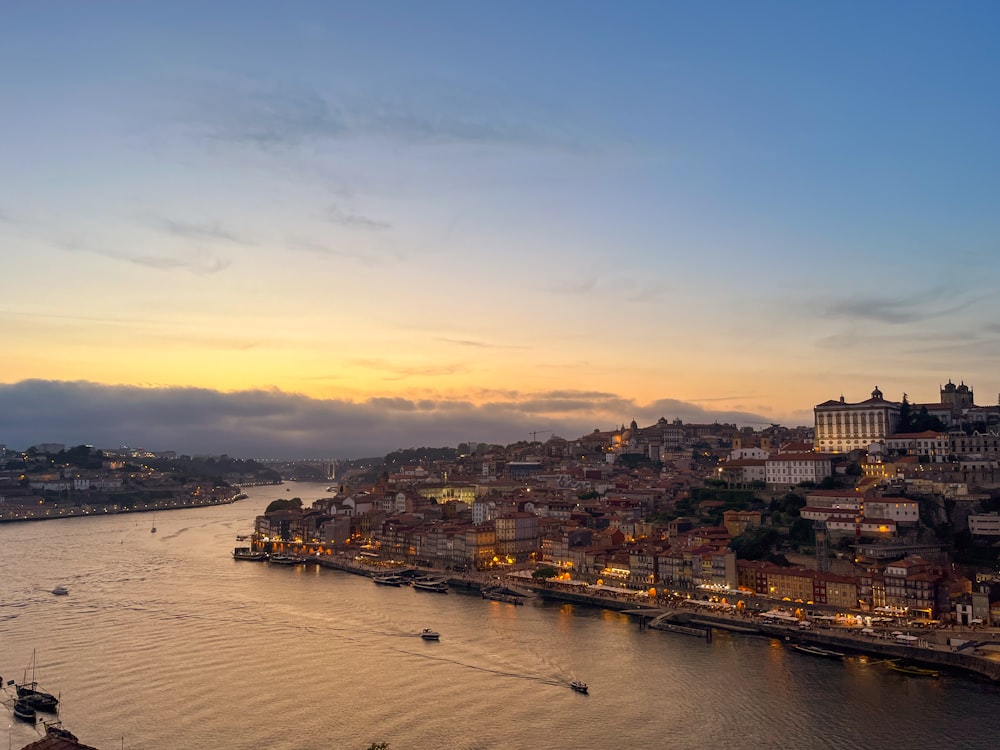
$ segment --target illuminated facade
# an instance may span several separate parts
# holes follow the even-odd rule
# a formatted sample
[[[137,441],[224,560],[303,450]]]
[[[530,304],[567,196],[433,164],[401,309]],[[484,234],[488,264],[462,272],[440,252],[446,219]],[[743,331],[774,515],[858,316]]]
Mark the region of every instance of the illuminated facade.
[[[513,512],[495,519],[495,533],[497,552],[502,557],[508,557],[517,562],[523,562],[529,559],[533,553],[537,553],[539,549],[538,519],[533,513],[521,512]]]
[[[847,403],[842,395],[839,401],[831,400],[814,407],[815,433],[814,446],[817,451],[828,453],[845,453],[856,449],[867,450],[872,443],[884,441],[895,432],[899,419],[900,403],[885,400],[877,385],[868,400],[858,403]]]

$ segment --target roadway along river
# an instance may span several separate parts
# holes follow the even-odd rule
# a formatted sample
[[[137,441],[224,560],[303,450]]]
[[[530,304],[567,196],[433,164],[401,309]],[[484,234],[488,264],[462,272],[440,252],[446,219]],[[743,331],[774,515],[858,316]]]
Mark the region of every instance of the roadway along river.
[[[20,681],[35,651],[37,678],[43,688],[61,695],[63,725],[86,743],[107,750],[121,747],[143,750],[366,748],[373,742],[390,742],[390,750],[422,748],[516,749],[523,748],[812,748],[995,747],[1000,689],[959,676],[920,681],[856,659],[836,663],[791,652],[774,640],[718,633],[711,645],[689,636],[640,629],[630,617],[598,609],[537,602],[517,607],[460,594],[441,595],[375,585],[363,577],[317,567],[291,568],[231,560],[236,534],[252,530],[253,519],[274,498],[300,496],[307,504],[324,493],[320,485],[251,488],[250,498],[232,505],[157,513],[155,534],[150,533],[151,516],[139,514],[0,525],[0,545],[5,563],[0,593],[0,675]],[[37,732],[9,715],[9,745],[16,749],[37,738]],[[426,626],[442,633],[440,642],[425,642],[416,635]],[[578,695],[568,687],[573,678],[590,683],[590,695]],[[52,596],[55,585],[66,585],[69,596]]]

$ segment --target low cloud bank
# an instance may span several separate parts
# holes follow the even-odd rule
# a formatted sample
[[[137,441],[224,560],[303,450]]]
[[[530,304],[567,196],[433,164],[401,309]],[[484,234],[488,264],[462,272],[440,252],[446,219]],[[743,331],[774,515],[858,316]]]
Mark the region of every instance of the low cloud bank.
[[[541,441],[554,434],[571,439],[596,430],[608,430],[634,418],[644,427],[662,417],[690,422],[725,422],[757,425],[771,421],[767,417],[741,412],[710,411],[682,401],[662,400],[643,406],[614,394],[587,392],[551,392],[478,404],[462,401],[410,400],[402,398],[375,398],[362,402],[310,398],[277,390],[222,392],[207,389],[171,387],[157,388],[29,379],[13,384],[0,384],[0,442],[15,450],[40,443],[89,444],[99,448],[126,446],[190,454],[226,454],[242,458],[349,458],[380,456],[399,448],[455,446],[462,442],[511,443],[529,439],[533,430]]]

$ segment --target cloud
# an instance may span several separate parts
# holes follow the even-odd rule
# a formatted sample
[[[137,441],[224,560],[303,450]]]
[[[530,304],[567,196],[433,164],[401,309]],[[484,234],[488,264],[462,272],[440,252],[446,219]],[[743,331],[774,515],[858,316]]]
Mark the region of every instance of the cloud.
[[[627,277],[605,277],[594,274],[575,278],[559,277],[548,284],[548,291],[555,294],[574,296],[585,296],[589,297],[600,296],[612,297],[620,301],[640,303],[660,301],[670,292],[670,287],[658,280],[640,281]]]
[[[449,94],[448,102],[440,101],[431,93],[417,101],[377,99],[371,97],[328,92],[308,87],[264,87],[257,81],[229,80],[222,86],[202,90],[188,100],[186,112],[180,114],[182,127],[192,135],[212,141],[250,145],[267,151],[286,150],[332,140],[373,139],[411,145],[492,145],[554,149],[567,152],[578,152],[586,150],[559,128],[547,127],[510,116],[515,107],[508,107],[494,97],[479,96],[476,101],[456,102]]]
[[[255,244],[245,239],[241,238],[222,228],[219,222],[202,223],[192,222],[185,222],[167,218],[156,218],[150,221],[151,225],[170,235],[186,239],[201,241],[224,241],[236,244],[247,245]]]
[[[410,377],[451,375],[465,370],[465,366],[455,363],[430,366],[410,366],[394,364],[386,360],[376,359],[353,359],[350,364],[369,369],[383,372],[383,379],[392,380]]]
[[[391,228],[391,224],[362,215],[349,210],[338,204],[332,204],[326,212],[326,218],[330,221],[338,225],[349,228],[356,229],[377,231]]]
[[[84,252],[145,267],[166,271],[183,270],[200,275],[214,274],[228,268],[230,264],[229,260],[205,251],[199,250],[171,255],[156,255],[135,251],[126,251],[87,244],[78,240],[54,241],[53,246],[69,252]]]
[[[194,112],[190,116],[189,124],[203,136],[210,139],[250,144],[265,149],[294,147],[308,140],[346,135],[348,129],[343,114],[316,93],[309,90],[285,90],[251,91],[244,87],[244,91],[236,90],[205,92],[193,102]]]
[[[287,247],[334,258],[340,258],[352,261],[368,267],[373,267],[383,265],[392,261],[400,261],[406,259],[403,254],[396,252],[384,253],[373,251],[346,250],[307,240],[293,239],[286,242]]]
[[[873,296],[857,295],[832,302],[824,311],[827,317],[835,319],[846,319],[854,321],[872,321],[899,325],[939,318],[964,310],[982,299],[978,298],[959,299],[955,291],[944,287],[925,290],[912,290],[905,294],[894,297],[884,294]]]
[[[518,345],[501,345],[480,341],[465,339],[458,339],[438,336],[434,340],[463,347],[487,349],[521,350],[528,349],[529,347]]]
[[[119,386],[80,381],[27,380],[12,384],[0,384],[0,443],[19,450],[41,442],[59,442],[69,445],[89,444],[99,448],[129,446],[191,454],[226,454],[247,458],[351,458],[382,455],[403,447],[456,445],[467,440],[505,444],[528,439],[530,431],[549,430],[570,440],[598,429],[611,429],[634,418],[645,426],[662,417],[694,422],[769,423],[765,416],[709,411],[681,401],[665,400],[642,406],[610,393],[563,391],[537,394],[532,398],[476,404],[461,400],[373,398],[363,402],[311,398],[276,390],[258,390],[227,393],[200,388]]]

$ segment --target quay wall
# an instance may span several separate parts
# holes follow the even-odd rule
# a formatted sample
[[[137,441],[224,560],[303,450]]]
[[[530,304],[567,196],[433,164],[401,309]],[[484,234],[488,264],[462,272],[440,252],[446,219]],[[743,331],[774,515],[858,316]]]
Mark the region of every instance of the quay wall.
[[[232,498],[199,500],[179,498],[151,502],[127,506],[92,504],[73,506],[26,508],[19,507],[15,509],[9,508],[0,511],[0,523],[8,523],[52,520],[60,518],[84,518],[131,513],[164,512],[172,510],[232,504],[238,501],[237,496]]]
[[[531,591],[542,598],[559,600],[574,603],[595,606],[617,611],[634,610],[639,608],[635,601],[622,599],[615,599],[605,596],[600,596],[527,584],[519,582],[518,585]],[[650,607],[650,616],[654,615],[659,611]]]
[[[893,660],[901,660],[968,672],[1000,683],[1000,662],[971,653],[954,651],[951,647],[938,645],[927,647],[903,645],[884,638],[816,628],[806,629],[763,623],[742,616],[732,617],[685,610],[675,610],[684,616],[683,624],[717,628],[744,634],[753,634],[837,648],[857,653],[879,656]],[[671,609],[649,607],[649,615],[644,614],[645,608],[637,606],[634,601],[615,600],[605,597],[535,586],[530,586],[532,590],[541,597],[591,605],[651,618]]]
[[[1000,662],[970,653],[962,653],[945,646],[913,646],[896,643],[888,639],[874,636],[820,629],[803,629],[775,624],[757,623],[755,627],[761,635],[835,648],[864,654],[880,656],[890,660],[901,660],[970,672],[1000,683]],[[689,622],[725,629],[732,629],[745,632],[752,621],[698,613],[691,616]]]
[[[752,618],[640,605],[636,601],[533,585],[518,579],[516,586],[530,591],[541,598],[603,608],[651,619],[659,616],[668,617],[675,613],[683,616],[680,626],[698,626],[818,645],[863,654],[879,656],[889,660],[900,660],[962,671],[1000,682],[1000,662],[971,653],[955,651],[952,647],[936,644],[924,647],[899,644],[885,638],[823,628],[805,629],[761,622]],[[351,559],[323,555],[309,558],[321,566],[368,577],[385,569],[377,566],[362,565]],[[476,576],[449,576],[449,585],[473,591],[481,590],[485,583]],[[440,575],[440,571],[424,571]]]

